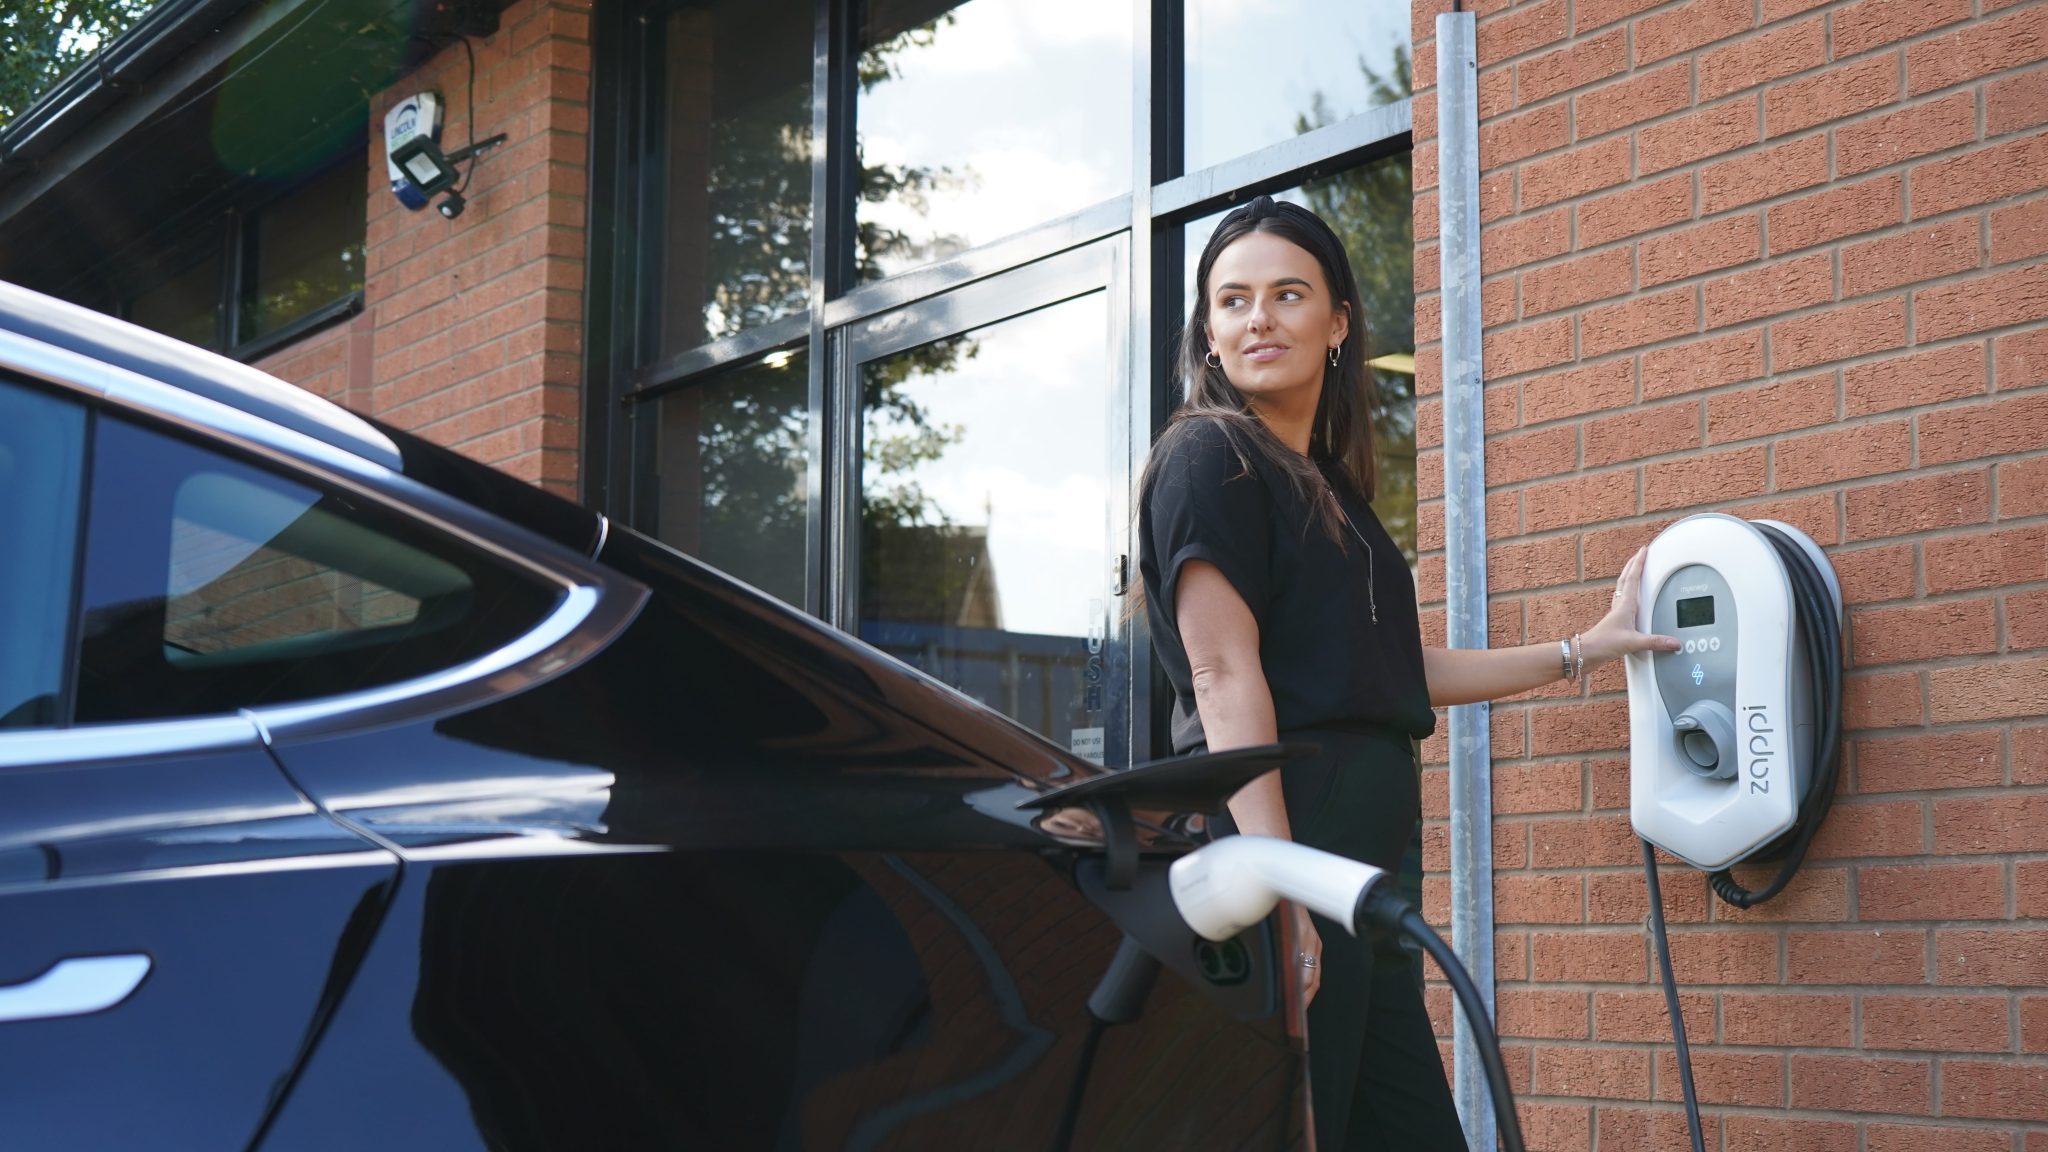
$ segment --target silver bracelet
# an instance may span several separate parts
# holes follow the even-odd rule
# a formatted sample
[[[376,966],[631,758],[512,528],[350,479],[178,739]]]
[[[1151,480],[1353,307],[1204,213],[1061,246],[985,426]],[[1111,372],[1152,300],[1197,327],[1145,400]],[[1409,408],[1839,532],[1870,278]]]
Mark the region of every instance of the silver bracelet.
[[[1560,678],[1567,679],[1571,678],[1572,660],[1571,644],[1569,640],[1560,640],[1561,666]]]
[[[1579,634],[1574,634],[1571,639],[1570,646],[1574,656],[1572,674],[1572,678],[1584,682],[1584,654]]]

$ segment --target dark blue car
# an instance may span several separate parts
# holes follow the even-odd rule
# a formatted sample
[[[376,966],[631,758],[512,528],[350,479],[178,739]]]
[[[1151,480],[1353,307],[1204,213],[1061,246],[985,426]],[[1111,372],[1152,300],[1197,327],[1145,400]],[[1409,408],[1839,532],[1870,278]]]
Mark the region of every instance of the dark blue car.
[[[229,361],[47,298],[0,285],[0,1146],[12,1151],[114,1149],[1239,1149],[1298,1143],[1306,1102],[1264,935],[1210,946],[1180,923],[1163,891],[1163,863],[1200,838],[1196,817],[1261,765],[1243,754],[1110,775],[869,647],[603,517]]]

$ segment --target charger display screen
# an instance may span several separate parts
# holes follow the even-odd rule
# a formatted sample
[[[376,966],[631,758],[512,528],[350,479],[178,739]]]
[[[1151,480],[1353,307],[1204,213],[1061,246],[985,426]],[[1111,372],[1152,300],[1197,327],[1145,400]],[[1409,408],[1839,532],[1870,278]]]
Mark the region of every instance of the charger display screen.
[[[1677,628],[1692,628],[1712,625],[1715,619],[1714,608],[1714,599],[1711,595],[1677,600],[1675,604]]]

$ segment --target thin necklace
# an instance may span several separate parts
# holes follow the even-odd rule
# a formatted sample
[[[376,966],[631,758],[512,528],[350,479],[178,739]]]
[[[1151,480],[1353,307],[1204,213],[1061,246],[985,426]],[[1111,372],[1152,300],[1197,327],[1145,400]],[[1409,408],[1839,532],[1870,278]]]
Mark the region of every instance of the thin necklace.
[[[1372,545],[1360,532],[1345,510],[1340,499],[1328,479],[1324,477],[1325,490],[1345,525],[1366,549],[1368,560],[1368,598],[1372,624],[1378,624],[1375,591],[1375,577]]]

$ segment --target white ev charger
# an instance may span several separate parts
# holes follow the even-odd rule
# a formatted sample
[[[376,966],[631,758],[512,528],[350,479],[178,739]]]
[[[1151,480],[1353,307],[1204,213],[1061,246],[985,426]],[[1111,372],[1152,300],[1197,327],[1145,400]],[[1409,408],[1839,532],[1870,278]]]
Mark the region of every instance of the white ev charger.
[[[1772,521],[1749,522],[1720,513],[1685,517],[1655,538],[1646,555],[1638,628],[1683,640],[1681,652],[1637,653],[1626,660],[1631,726],[1631,818],[1637,835],[1703,871],[1719,872],[1780,842],[1798,823],[1818,766],[1817,726],[1834,722],[1816,711],[1835,702],[1816,699],[1815,656],[1826,656],[1806,635],[1794,573],[1802,566],[1826,585],[1822,636],[1840,634],[1842,600],[1834,572],[1818,546],[1796,527]]]

